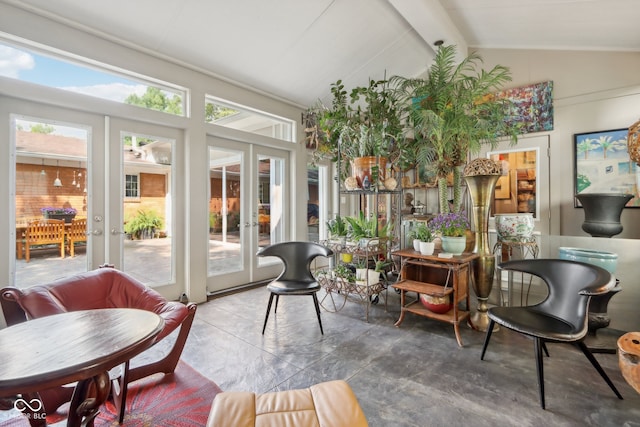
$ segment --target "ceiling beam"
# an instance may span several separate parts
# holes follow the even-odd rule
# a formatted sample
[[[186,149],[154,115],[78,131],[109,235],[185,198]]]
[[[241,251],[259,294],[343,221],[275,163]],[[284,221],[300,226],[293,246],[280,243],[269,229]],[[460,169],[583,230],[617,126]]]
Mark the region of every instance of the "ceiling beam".
[[[437,49],[435,45],[436,41],[441,41],[446,45],[457,45],[458,62],[465,58],[468,52],[468,47],[467,43],[462,35],[438,0],[388,0],[391,5],[395,8],[433,50],[434,54]]]

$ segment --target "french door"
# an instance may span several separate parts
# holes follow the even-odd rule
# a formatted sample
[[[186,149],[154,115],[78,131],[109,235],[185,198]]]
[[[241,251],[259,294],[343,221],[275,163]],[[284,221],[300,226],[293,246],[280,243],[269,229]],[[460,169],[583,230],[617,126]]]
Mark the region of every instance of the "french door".
[[[288,210],[291,205],[289,193],[289,155],[287,151],[209,136],[208,144],[209,148],[209,217],[208,292],[214,292],[273,277],[280,272],[280,264],[276,259],[257,258],[256,253],[260,247],[284,241],[288,238],[291,221]]]
[[[11,98],[0,98],[1,132],[10,143],[1,145],[3,162],[2,179],[10,184],[0,190],[0,196],[9,201],[1,208],[0,227],[9,238],[4,246],[0,274],[4,281],[19,287],[26,287],[94,269],[105,263],[112,264],[151,286],[176,286],[176,245],[182,244],[181,233],[175,233],[176,216],[175,203],[180,201],[174,190],[179,180],[173,170],[180,157],[174,146],[181,140],[181,132],[174,129],[92,114]],[[160,221],[145,234],[126,225],[136,221],[141,224],[140,214],[145,214],[142,220],[156,217]],[[58,213],[71,213],[62,232],[55,222]]]
[[[185,173],[180,173],[184,150],[180,149],[183,139],[181,130],[119,118],[107,118],[108,142],[105,157],[109,174],[105,189],[107,219],[105,223],[107,261],[149,286],[163,288],[163,294],[175,295],[183,291],[177,287],[177,277],[183,277],[184,263],[177,263],[176,253],[184,253],[184,233],[177,226],[184,223],[184,211],[176,208],[184,205],[184,194],[175,190],[185,186]]]
[[[0,208],[3,212],[0,226],[7,236],[1,276],[14,286],[27,287],[95,268],[105,261],[104,197],[105,178],[104,147],[104,117],[27,101],[0,97],[1,132],[10,143],[1,145],[2,157],[8,160],[7,168],[2,168],[2,179],[9,183],[7,195],[2,189],[0,196],[8,202]],[[78,244],[68,238],[71,227],[80,220],[84,220],[83,230],[75,234]],[[63,228],[56,227],[55,221],[60,213],[72,215],[66,221]],[[70,244],[74,245],[72,257]]]

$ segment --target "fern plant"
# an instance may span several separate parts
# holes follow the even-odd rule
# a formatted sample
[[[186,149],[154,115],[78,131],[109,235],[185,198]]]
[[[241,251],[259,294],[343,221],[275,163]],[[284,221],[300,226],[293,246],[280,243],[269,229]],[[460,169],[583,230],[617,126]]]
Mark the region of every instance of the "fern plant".
[[[124,228],[125,232],[130,235],[135,239],[139,239],[143,237],[152,236],[156,230],[163,228],[163,220],[155,211],[149,211],[139,210],[137,214],[134,217],[127,219]]]

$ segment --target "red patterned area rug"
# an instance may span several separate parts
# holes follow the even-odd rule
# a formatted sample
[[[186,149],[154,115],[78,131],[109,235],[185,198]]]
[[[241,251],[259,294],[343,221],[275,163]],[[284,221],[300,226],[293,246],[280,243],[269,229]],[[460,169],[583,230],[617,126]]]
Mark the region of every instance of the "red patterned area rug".
[[[205,426],[214,397],[222,390],[213,382],[204,377],[184,362],[180,361],[174,373],[169,375],[156,374],[132,383],[128,387],[127,403],[123,427],[161,426],[174,427],[184,426],[188,427]],[[101,408],[94,425],[98,427],[119,427],[114,405],[110,399]],[[69,406],[65,405],[58,412],[47,417],[47,424],[60,423],[61,426],[66,424],[66,415],[63,411]]]

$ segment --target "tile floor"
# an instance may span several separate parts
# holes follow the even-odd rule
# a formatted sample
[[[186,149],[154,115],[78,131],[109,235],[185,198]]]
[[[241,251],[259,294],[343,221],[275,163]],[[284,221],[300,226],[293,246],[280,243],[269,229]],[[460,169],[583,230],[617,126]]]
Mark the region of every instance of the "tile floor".
[[[278,313],[270,318],[265,335],[261,334],[268,294],[263,286],[201,303],[182,357],[185,361],[227,391],[245,390],[259,392],[303,388],[322,381],[344,379],[352,386],[371,427],[480,426],[627,426],[640,426],[640,396],[622,379],[616,354],[596,354],[597,358],[625,399],[619,400],[579,351],[567,345],[549,344],[550,358],[545,359],[547,410],[541,410],[539,403],[532,341],[505,329],[494,332],[484,362],[479,359],[485,334],[462,326],[463,348],[457,346],[452,325],[408,314],[400,328],[393,326],[399,315],[399,295],[389,291],[387,311],[382,300],[370,310],[369,323],[365,321],[365,306],[350,298],[340,312],[321,311],[325,335],[320,334],[311,298],[306,296],[281,298]],[[597,340],[589,343],[614,348],[618,332],[605,329],[598,332]],[[146,359],[166,349],[171,340],[165,339],[140,358]]]
[[[390,290],[387,311],[383,300],[371,309],[368,323],[364,320],[365,306],[354,300],[348,300],[344,308],[337,313],[321,310],[325,335],[320,334],[311,297],[281,297],[278,313],[270,318],[265,335],[260,334],[269,293],[262,287],[214,299],[200,306],[182,358],[225,390],[247,390],[257,392],[301,388],[326,380],[345,379],[352,387],[371,426],[409,427],[473,425],[480,426],[640,426],[640,396],[622,379],[616,354],[596,354],[597,358],[625,399],[618,400],[580,351],[568,345],[548,344],[550,358],[545,359],[546,410],[540,409],[532,341],[507,330],[494,331],[484,362],[479,359],[485,334],[462,326],[463,349],[457,346],[452,325],[408,314],[400,328],[393,326],[399,315],[399,296]],[[597,344],[615,347],[616,331],[599,330]]]

